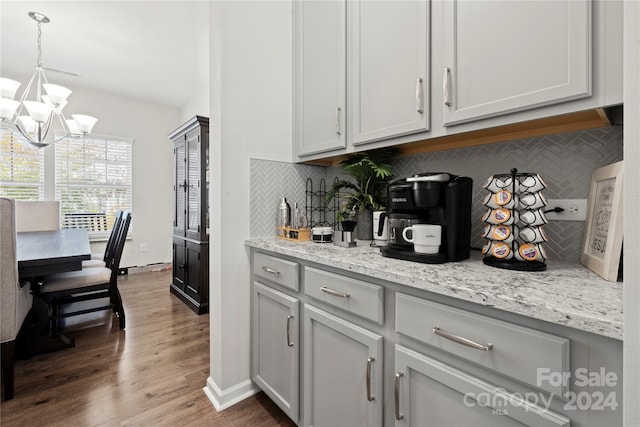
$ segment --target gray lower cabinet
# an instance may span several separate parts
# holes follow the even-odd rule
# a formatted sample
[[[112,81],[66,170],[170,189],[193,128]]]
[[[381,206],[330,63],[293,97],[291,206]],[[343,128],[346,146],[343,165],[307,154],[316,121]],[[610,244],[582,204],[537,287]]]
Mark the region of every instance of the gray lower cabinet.
[[[299,303],[297,299],[255,281],[253,286],[252,349],[251,375],[252,379],[292,420],[297,421],[299,412]]]
[[[458,426],[490,427],[509,426],[570,426],[570,419],[525,400],[521,397],[434,359],[400,345],[395,345],[394,414],[397,427]]]
[[[383,422],[383,337],[345,320],[323,311],[309,304],[304,304],[304,421],[304,426],[381,426]]]
[[[622,425],[622,342],[594,334],[465,303],[356,274],[277,254],[252,251],[252,335],[251,378],[295,423],[306,426],[474,426],[556,426],[593,427]]]

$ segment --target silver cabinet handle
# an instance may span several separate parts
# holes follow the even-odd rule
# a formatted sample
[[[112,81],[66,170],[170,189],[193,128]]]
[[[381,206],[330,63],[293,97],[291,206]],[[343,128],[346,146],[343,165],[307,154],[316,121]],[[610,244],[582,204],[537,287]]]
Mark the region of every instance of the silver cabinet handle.
[[[490,351],[494,346],[490,343],[483,345],[462,337],[443,331],[438,327],[433,327],[433,333],[439,336],[452,341],[478,350],[485,351]]]
[[[290,333],[290,329],[291,321],[294,317],[294,315],[291,315],[287,316],[287,324],[286,328],[287,338],[287,344],[289,347],[293,347],[295,345],[294,344],[291,340]]]
[[[342,293],[329,288],[323,285],[320,289],[321,291],[330,295],[338,297],[347,299],[350,298],[350,294]]]
[[[417,111],[419,114],[423,114],[424,110],[423,103],[423,86],[422,84],[423,80],[420,76],[417,80],[416,85],[416,107]]]
[[[342,108],[338,107],[336,109],[336,133],[337,135],[341,135],[341,131],[340,118],[341,109]]]
[[[444,104],[449,107],[451,106],[450,94],[449,90],[450,78],[450,70],[449,66],[444,68],[443,81]]]
[[[398,371],[395,376],[394,395],[395,415],[395,419],[399,421],[403,419],[404,418],[403,414],[400,413],[400,401],[399,403],[400,398],[399,394],[400,390],[400,378],[405,374],[401,371]]]
[[[279,271],[266,266],[263,266],[262,269],[263,270],[268,273],[270,273],[276,275],[280,275],[280,273]]]
[[[371,368],[372,364],[375,360],[375,358],[370,356],[367,360],[366,380],[367,398],[368,401],[373,401],[374,397],[371,393]]]

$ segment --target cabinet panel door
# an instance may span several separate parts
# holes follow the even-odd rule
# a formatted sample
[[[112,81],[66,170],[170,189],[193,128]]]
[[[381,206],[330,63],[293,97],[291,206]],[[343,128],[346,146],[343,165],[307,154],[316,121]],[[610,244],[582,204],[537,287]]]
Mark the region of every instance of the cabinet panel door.
[[[201,293],[200,289],[203,284],[201,282],[201,264],[200,266],[201,258],[201,250],[202,246],[198,244],[190,242],[186,242],[186,272],[187,280],[185,284],[184,292],[192,299],[197,302],[200,302],[201,298]],[[204,260],[204,262],[208,262],[208,260]]]
[[[395,396],[398,406],[394,408],[396,412],[396,426],[414,426],[419,427],[442,426],[457,426],[492,427],[533,425],[538,426],[570,426],[570,419],[525,400],[520,396],[511,394],[502,388],[494,386],[462,371],[399,345],[395,346],[395,369],[396,375],[394,387]],[[545,399],[552,399],[547,394]]]
[[[514,2],[453,0],[444,2],[444,69],[439,71],[445,90],[443,105],[445,126],[590,96],[592,60],[591,49],[591,0],[532,1],[528,0]]]
[[[351,38],[353,57],[351,78],[352,108],[352,119],[350,131],[354,145],[396,136],[428,130],[430,96],[429,59],[429,9],[427,0],[405,2],[391,1],[364,1],[352,2],[353,12]]]
[[[184,139],[182,143],[177,143],[174,149],[174,195],[175,199],[174,208],[174,218],[173,231],[175,235],[185,236],[186,214],[186,167],[185,146]]]
[[[299,373],[299,305],[298,300],[254,281],[252,332],[252,380],[296,423],[298,419]]]
[[[200,128],[190,131],[186,136],[186,155],[187,159],[186,176],[186,235],[197,240],[201,240],[200,236],[201,228],[201,211],[206,208],[201,204],[201,183],[200,179],[201,171],[201,151]]]
[[[382,415],[383,401],[382,373],[383,361],[383,337],[305,303],[304,308],[304,426],[381,426],[383,421]],[[367,387],[367,376],[369,380],[369,390]]]
[[[305,155],[342,148],[346,147],[346,118],[345,114],[346,102],[346,4],[345,0],[335,1],[304,0],[295,3],[296,9],[297,42],[296,53],[296,131],[298,155]]]
[[[186,256],[186,245],[184,240],[173,238],[173,262],[172,269],[173,281],[173,285],[174,285],[181,290],[185,289],[187,278],[186,273],[187,269]]]

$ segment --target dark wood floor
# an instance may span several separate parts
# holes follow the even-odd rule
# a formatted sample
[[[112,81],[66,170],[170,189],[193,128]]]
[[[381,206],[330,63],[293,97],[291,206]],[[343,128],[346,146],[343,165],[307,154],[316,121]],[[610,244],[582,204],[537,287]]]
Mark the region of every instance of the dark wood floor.
[[[125,331],[119,331],[117,320],[107,312],[90,317],[76,318],[68,327],[76,341],[75,348],[37,356],[16,362],[15,398],[0,405],[0,423],[3,427],[18,426],[115,426],[119,425],[162,426],[291,426],[295,425],[262,392],[218,414],[202,390],[209,374],[209,315],[197,316],[169,292],[170,271],[133,274],[121,277],[119,284],[127,316],[127,327]]]

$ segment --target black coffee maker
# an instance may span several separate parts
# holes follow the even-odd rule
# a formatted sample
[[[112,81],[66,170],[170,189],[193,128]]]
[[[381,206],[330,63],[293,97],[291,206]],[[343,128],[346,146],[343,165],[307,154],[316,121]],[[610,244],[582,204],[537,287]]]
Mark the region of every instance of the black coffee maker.
[[[388,257],[433,264],[464,260],[469,258],[470,246],[472,191],[472,179],[447,173],[422,173],[390,183],[388,202],[388,225],[389,235],[388,246],[381,248],[381,255]],[[403,230],[416,224],[432,224],[441,226],[441,241],[438,253],[416,253],[412,243],[406,241],[403,235]]]

